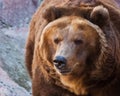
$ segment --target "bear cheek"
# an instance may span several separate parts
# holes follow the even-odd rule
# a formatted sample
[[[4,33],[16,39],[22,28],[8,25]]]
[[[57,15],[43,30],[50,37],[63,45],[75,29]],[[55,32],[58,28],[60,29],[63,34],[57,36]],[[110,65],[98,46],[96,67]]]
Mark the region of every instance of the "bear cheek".
[[[49,62],[53,63],[53,58],[55,54],[56,50],[56,49],[51,39],[49,39],[51,38],[47,39],[47,43],[48,41],[46,48],[47,46],[47,50],[46,50],[48,53],[48,58]]]

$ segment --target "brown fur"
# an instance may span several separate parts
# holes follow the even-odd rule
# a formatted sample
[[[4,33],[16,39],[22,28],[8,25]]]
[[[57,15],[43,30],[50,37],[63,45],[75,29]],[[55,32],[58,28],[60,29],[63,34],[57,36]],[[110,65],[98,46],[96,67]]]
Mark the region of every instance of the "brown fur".
[[[84,96],[82,95],[89,96],[87,95],[94,96],[119,96],[120,94],[120,49],[120,26],[119,28],[120,22],[120,9],[116,2],[111,0],[52,0],[45,0],[35,14],[32,19],[30,26],[30,30],[28,38],[26,45],[26,65],[29,73],[32,79],[33,96]],[[67,60],[67,64],[65,69],[68,70],[69,68],[69,72],[65,75],[59,72],[53,63],[53,59],[58,55],[63,55]],[[54,41],[58,43],[56,45]],[[78,42],[80,39],[80,43]]]

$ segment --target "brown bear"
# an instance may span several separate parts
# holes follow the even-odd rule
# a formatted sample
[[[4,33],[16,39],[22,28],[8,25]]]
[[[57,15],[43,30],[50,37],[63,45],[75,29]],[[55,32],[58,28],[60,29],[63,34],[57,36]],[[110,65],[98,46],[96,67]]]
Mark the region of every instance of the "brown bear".
[[[27,68],[32,80],[32,86],[33,96],[120,96],[120,32],[120,9],[116,2],[111,0],[52,0],[44,0],[33,17],[30,26],[30,30],[27,41],[26,46],[26,64]]]

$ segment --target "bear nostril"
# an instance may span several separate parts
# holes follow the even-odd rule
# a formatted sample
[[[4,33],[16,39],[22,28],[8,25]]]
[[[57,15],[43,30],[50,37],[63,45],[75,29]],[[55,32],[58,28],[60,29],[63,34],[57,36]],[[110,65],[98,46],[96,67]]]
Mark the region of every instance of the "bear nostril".
[[[65,62],[57,60],[55,60],[52,62],[59,64],[64,64]]]
[[[54,60],[53,61],[54,65],[58,68],[61,68],[65,66],[66,64],[66,59],[64,57],[60,56],[56,56]]]

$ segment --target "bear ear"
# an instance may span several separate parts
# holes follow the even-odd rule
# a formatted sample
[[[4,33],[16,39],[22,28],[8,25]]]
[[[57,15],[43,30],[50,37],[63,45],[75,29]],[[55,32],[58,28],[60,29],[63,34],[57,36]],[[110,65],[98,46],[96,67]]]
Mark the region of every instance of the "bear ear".
[[[109,19],[109,14],[108,10],[101,5],[99,6],[98,6],[94,8],[93,9],[90,15],[90,17],[91,21],[101,27],[108,23]]]
[[[45,19],[49,22],[50,22],[60,17],[60,10],[57,8],[52,6],[52,7],[47,8],[43,13],[43,15],[42,15],[44,19]]]

